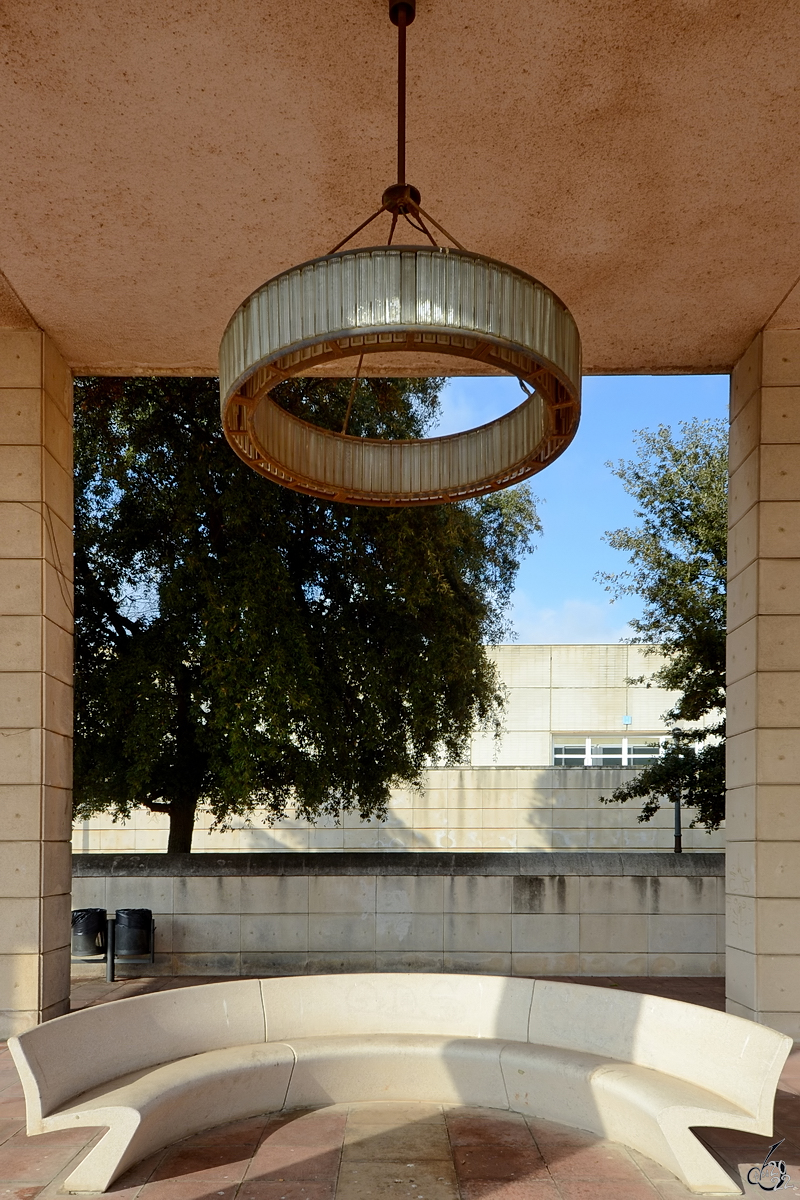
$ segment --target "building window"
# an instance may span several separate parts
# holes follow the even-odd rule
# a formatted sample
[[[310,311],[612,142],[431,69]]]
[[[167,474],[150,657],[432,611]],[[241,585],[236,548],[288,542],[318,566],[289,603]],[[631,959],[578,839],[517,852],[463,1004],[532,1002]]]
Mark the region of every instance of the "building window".
[[[588,737],[555,743],[553,749],[553,765],[568,767],[586,767],[605,768],[640,767],[662,754],[664,743],[670,739],[663,735],[653,735],[648,737],[623,737],[619,739]]]

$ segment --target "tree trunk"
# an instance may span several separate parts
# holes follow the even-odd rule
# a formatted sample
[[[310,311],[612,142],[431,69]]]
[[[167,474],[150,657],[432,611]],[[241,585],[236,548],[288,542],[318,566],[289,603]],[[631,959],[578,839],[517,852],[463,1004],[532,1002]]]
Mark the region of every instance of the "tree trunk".
[[[167,853],[190,853],[196,812],[199,797],[193,796],[185,796],[171,800],[169,811],[169,831]]]

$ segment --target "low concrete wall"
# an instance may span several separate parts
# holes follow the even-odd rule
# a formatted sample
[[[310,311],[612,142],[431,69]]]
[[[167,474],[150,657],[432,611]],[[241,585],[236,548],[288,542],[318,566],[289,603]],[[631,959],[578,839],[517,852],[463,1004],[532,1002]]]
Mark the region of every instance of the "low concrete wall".
[[[282,975],[344,971],[458,971],[524,975],[724,975],[724,855],[716,853],[685,855],[646,853],[409,853],[170,855],[75,855],[72,907],[147,907],[156,916],[156,974]],[[121,973],[150,973],[152,968],[130,967]]]

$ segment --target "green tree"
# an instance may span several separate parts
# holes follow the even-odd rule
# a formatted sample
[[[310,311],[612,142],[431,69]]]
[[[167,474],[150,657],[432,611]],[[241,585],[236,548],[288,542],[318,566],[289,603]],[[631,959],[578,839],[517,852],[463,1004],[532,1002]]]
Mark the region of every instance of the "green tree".
[[[210,811],[216,827],[225,827],[235,813],[275,819],[291,810],[309,820],[355,807],[363,818],[384,813],[392,785],[417,784],[430,757],[458,761],[476,724],[496,727],[502,712],[502,687],[484,646],[503,637],[506,608],[519,562],[539,528],[532,495],[525,486],[468,503],[392,511],[323,503],[272,484],[251,471],[229,449],[219,429],[217,381],[205,379],[92,379],[76,381],[76,814],[81,818],[105,810],[124,820],[137,805],[170,816],[169,852],[189,852],[198,806]],[[435,415],[441,381],[381,381],[359,383],[349,431],[374,436],[421,436]],[[284,406],[320,424],[341,428],[351,384],[299,379],[281,386],[278,397]]]
[[[637,432],[637,457],[608,464],[637,504],[638,526],[607,533],[609,545],[628,554],[631,570],[598,576],[616,596],[635,595],[645,601],[642,617],[631,622],[636,634],[630,641],[654,643],[667,662],[650,676],[648,682],[680,693],[666,719],[695,725],[676,737],[660,758],[647,765],[631,783],[616,790],[606,802],[645,799],[639,821],[649,821],[658,810],[662,796],[697,810],[691,825],[717,829],[724,817],[724,741],[727,521],[727,431],[725,421],[695,420],[681,424],[677,435],[667,426]]]

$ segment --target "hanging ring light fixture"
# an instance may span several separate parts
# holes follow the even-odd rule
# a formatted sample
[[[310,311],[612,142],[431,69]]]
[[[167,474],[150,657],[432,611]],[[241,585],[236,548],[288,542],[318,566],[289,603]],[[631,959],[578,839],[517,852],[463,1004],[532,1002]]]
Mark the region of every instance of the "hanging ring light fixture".
[[[516,483],[543,469],[565,449],[576,432],[580,410],[581,352],[579,333],[570,312],[552,291],[523,271],[466,250],[421,205],[420,192],[405,181],[406,28],[415,18],[415,0],[390,0],[390,18],[398,29],[398,127],[397,182],[384,191],[380,208],[326,255],[281,273],[253,292],[236,311],[223,336],[220,351],[221,414],[226,437],[237,454],[257,472],[291,489],[327,500],[386,507],[433,504],[479,496]],[[425,439],[389,440],[351,436],[346,431],[357,382],[365,356],[388,353],[451,355],[516,376],[527,396],[517,408],[496,420],[463,433]],[[358,365],[342,432],[324,429],[290,414],[274,401],[270,392],[279,383],[344,358],[357,358]],[[392,217],[386,246],[344,250],[353,237],[384,213]],[[423,247],[393,243],[401,219],[427,238]],[[439,245],[431,226],[451,244]]]

